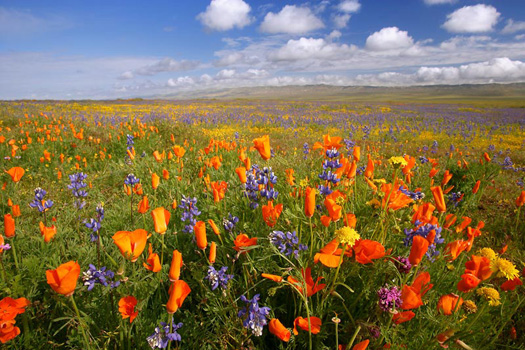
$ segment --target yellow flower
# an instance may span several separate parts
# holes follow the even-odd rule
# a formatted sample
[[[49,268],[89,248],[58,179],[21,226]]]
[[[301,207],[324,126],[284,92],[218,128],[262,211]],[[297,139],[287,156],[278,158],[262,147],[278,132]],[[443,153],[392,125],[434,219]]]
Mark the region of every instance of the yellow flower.
[[[391,157],[389,160],[390,164],[395,168],[405,167],[408,163],[407,162],[403,157],[399,156],[395,157]]]
[[[356,241],[360,239],[360,236],[354,229],[347,226],[345,226],[340,229],[336,230],[335,234],[337,238],[338,241],[343,244],[348,244],[349,248],[354,246]]]
[[[508,280],[512,280],[518,277],[519,277],[519,271],[518,271],[513,263],[506,259],[501,258],[497,258],[496,260],[491,261],[491,268],[493,272],[497,272],[497,277],[504,277],[508,279]]]
[[[490,248],[482,248],[481,250],[480,248],[479,255],[480,255],[487,258],[492,261],[496,260],[498,258],[497,253],[496,253]]]
[[[466,300],[463,304],[462,306],[465,311],[469,314],[472,314],[477,312],[477,305],[471,300]]]
[[[500,300],[500,296],[498,291],[493,288],[487,287],[482,287],[477,290],[477,294],[480,296],[484,297],[488,302],[490,306],[497,306],[501,304],[499,300]]]
[[[375,198],[371,200],[366,203],[367,205],[372,206],[377,209],[382,204]]]

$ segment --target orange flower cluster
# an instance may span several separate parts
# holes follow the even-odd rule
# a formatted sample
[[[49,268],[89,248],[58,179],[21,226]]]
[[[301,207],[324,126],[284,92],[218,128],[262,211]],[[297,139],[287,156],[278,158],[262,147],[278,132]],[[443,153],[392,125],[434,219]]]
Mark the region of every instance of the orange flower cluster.
[[[25,308],[31,303],[27,299],[22,297],[17,299],[14,299],[10,297],[4,297],[0,302],[0,342],[3,344],[14,338],[20,334],[20,329],[15,326],[16,321],[15,319],[17,315],[25,312]]]

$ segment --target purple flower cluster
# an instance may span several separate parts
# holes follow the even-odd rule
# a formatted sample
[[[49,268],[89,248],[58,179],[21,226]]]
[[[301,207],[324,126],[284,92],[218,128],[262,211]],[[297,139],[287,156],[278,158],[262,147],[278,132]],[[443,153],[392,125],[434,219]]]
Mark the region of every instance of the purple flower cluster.
[[[197,198],[193,197],[194,198],[183,196],[179,208],[183,209],[182,218],[181,216],[181,221],[189,223],[184,227],[183,232],[190,233],[194,232],[194,227],[197,221],[195,217],[201,214],[196,205],[197,201]]]
[[[310,152],[309,146],[307,142],[305,142],[303,146],[303,149],[304,157],[303,157],[306,161],[307,157],[307,156]]]
[[[213,290],[214,290],[220,286],[218,285],[220,285],[222,289],[227,289],[228,281],[234,278],[233,274],[226,274],[226,272],[228,268],[227,266],[223,266],[220,270],[217,271],[213,266],[209,266],[207,276],[204,278],[209,281]]]
[[[300,243],[295,231],[291,232],[273,231],[269,235],[270,242],[282,253],[286,256],[294,255],[298,260],[298,255],[299,251],[306,250],[309,248],[305,245]]]
[[[109,286],[114,289],[120,285],[120,281],[112,281],[115,276],[114,272],[110,270],[106,270],[105,266],[98,269],[93,265],[91,263],[88,270],[84,272],[82,278],[84,285],[88,286],[88,291],[90,291],[94,288],[95,284],[100,284],[104,286]]]
[[[404,273],[406,274],[410,272],[412,266],[408,258],[406,258],[408,257],[398,256],[394,262],[394,264],[400,273]]]
[[[168,323],[164,322],[160,322],[160,327],[156,327],[154,333],[148,337],[147,336],[147,341],[149,345],[152,349],[158,348],[159,349],[163,349],[167,347],[170,341],[181,341],[181,337],[177,330],[183,326],[183,323],[173,324],[171,334],[170,331],[170,327]]]
[[[408,189],[403,186],[399,186],[399,191],[411,198],[412,200],[416,201],[421,199],[425,197],[425,195],[424,193],[420,191],[414,192],[409,191]]]
[[[246,298],[243,294],[240,298],[243,302],[247,304],[243,309],[238,312],[238,317],[244,318],[243,325],[245,328],[250,329],[255,336],[261,336],[263,328],[267,323],[267,319],[269,315],[270,309],[269,307],[260,307],[258,303],[260,299],[260,295],[256,294],[251,300]]]
[[[138,178],[133,174],[128,174],[124,182],[127,185],[132,187],[140,182],[140,179]]]
[[[52,207],[54,203],[50,200],[44,200],[45,195],[46,196],[47,192],[41,188],[39,187],[34,190],[35,195],[34,199],[29,205],[30,207],[35,208],[36,208],[42,213],[46,211]]]
[[[85,226],[93,231],[93,233],[91,233],[91,241],[94,242],[98,240],[98,235],[95,234],[100,230],[101,226],[101,222],[104,218],[104,209],[101,203],[96,208],[96,218],[94,219],[92,218],[88,220],[84,220],[84,222]]]
[[[339,153],[335,147],[326,151],[326,155],[327,159],[323,162],[323,172],[318,175],[320,179],[326,181],[325,185],[319,185],[318,187],[320,191],[324,196],[329,195],[332,191],[329,185],[330,183],[335,185],[341,180],[336,176],[335,170],[343,166],[342,165],[337,158],[339,157]]]
[[[223,219],[223,226],[225,229],[227,231],[231,233],[232,233],[235,228],[236,224],[238,223],[239,219],[238,217],[234,216],[230,213],[229,212],[229,217],[228,219],[226,218]]]
[[[462,201],[463,197],[461,192],[451,192],[448,196],[448,200],[455,206],[453,207],[457,207],[460,202]]]
[[[378,292],[377,292],[379,300],[378,302],[381,309],[385,312],[392,312],[395,308],[400,306],[402,302],[401,299],[401,291],[396,287],[398,286],[394,286],[389,288],[385,287],[380,288]]]
[[[86,202],[80,199],[87,196],[89,194],[83,188],[87,187],[87,183],[84,182],[87,178],[87,175],[82,172],[69,175],[70,185],[68,185],[68,189],[72,190],[72,194],[77,198],[74,203],[75,208],[81,209],[85,206]]]
[[[265,167],[261,170],[256,163],[246,172],[247,181],[244,185],[245,190],[244,194],[250,201],[250,207],[255,210],[258,206],[259,197],[269,199],[267,200],[277,199],[278,191],[274,190],[274,186],[277,182],[277,178],[273,172],[271,167]],[[260,184],[263,187],[260,189]]]

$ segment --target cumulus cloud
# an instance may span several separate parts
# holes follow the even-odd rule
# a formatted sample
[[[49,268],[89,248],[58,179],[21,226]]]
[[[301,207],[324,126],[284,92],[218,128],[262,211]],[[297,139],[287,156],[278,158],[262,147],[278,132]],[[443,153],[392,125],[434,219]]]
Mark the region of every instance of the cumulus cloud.
[[[361,5],[358,0],[344,0],[339,3],[338,7],[337,7],[339,11],[346,13],[354,13],[358,11],[360,9]]]
[[[277,51],[270,55],[270,59],[277,61],[290,61],[314,59],[328,59],[333,60],[340,59],[352,54],[356,49],[355,47],[344,44],[341,45],[329,42],[322,38],[307,38],[303,37],[297,40],[289,40],[287,44],[277,50]]]
[[[139,75],[144,75],[149,76],[164,72],[187,71],[195,69],[199,66],[199,62],[186,60],[177,61],[173,59],[169,58],[165,58],[153,64],[136,69],[135,73]]]
[[[511,19],[510,18],[507,22],[507,23],[501,32],[503,34],[512,34],[518,32],[525,31],[525,21],[516,21],[516,22]]]
[[[336,28],[342,28],[346,27],[351,17],[351,15],[347,14],[343,14],[339,15],[335,15],[333,18],[334,24]]]
[[[73,26],[73,23],[69,20],[58,15],[44,16],[38,16],[28,11],[24,11],[0,7],[0,37],[7,37],[23,35],[28,35],[47,31],[62,30],[67,29]]]
[[[307,7],[298,7],[294,5],[287,5],[278,13],[271,12],[267,13],[260,27],[262,32],[273,34],[281,33],[292,34],[304,34],[324,27],[323,22]]]
[[[447,21],[441,26],[449,32],[458,33],[479,33],[492,31],[499,19],[500,14],[495,7],[489,5],[480,4],[472,6],[466,6],[459,9],[450,14],[447,15]]]
[[[430,5],[448,4],[452,4],[458,1],[456,0],[424,0],[425,4]]]
[[[126,80],[134,78],[134,75],[132,71],[127,71],[123,73],[117,78],[121,80]]]
[[[226,31],[236,27],[240,29],[248,25],[253,21],[250,15],[251,8],[247,3],[242,0],[212,0],[210,4],[207,7],[206,11],[199,14],[197,18],[208,30]]]
[[[414,45],[413,38],[409,36],[407,31],[402,31],[395,27],[386,27],[377,32],[374,33],[367,38],[366,43],[366,49],[373,51],[381,51],[401,49],[405,49],[410,47]]]

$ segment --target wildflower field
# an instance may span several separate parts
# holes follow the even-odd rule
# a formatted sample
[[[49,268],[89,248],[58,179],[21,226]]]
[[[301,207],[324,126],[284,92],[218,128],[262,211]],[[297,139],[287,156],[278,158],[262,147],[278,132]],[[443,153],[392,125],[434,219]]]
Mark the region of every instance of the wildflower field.
[[[125,100],[101,102],[0,102],[0,207],[3,220],[0,241],[0,340],[2,349],[386,349],[525,349],[525,295],[522,283],[525,272],[525,109],[459,105],[257,101],[194,101],[180,102]]]

